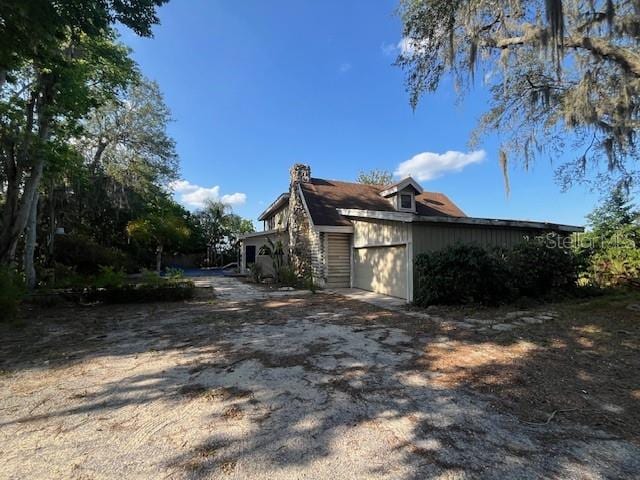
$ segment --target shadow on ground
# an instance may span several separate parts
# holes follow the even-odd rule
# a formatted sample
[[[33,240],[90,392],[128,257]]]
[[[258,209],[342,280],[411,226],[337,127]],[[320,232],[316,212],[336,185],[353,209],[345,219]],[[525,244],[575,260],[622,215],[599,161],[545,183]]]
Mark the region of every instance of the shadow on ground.
[[[154,478],[299,478],[304,476],[316,478],[632,478],[640,470],[638,353],[640,332],[636,314],[611,316],[611,307],[582,312],[580,305],[564,310],[558,322],[489,334],[444,329],[440,323],[413,318],[342,298],[316,295],[239,303],[225,301],[127,307],[62,307],[32,311],[33,322],[21,329],[3,327],[0,351],[0,448],[5,459],[0,476],[75,478],[149,477]]]

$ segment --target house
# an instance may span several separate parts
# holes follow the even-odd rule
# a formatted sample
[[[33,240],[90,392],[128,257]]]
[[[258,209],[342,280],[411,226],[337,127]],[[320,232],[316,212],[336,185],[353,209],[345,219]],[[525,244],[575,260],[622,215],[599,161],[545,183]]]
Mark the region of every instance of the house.
[[[469,217],[444,194],[425,191],[411,176],[387,187],[313,178],[309,166],[297,164],[291,168],[289,191],[280,195],[259,217],[264,227],[263,231],[243,236],[241,240],[241,271],[246,274],[252,264],[259,263],[266,274],[273,270],[271,258],[261,254],[261,247],[267,243],[267,238],[281,241],[294,269],[299,275],[312,276],[316,285],[325,288],[353,287],[385,294],[413,301],[413,266],[416,256],[424,252],[433,251],[458,242],[473,243],[484,246],[511,246],[533,236],[548,232],[557,232],[564,235],[583,230],[579,227],[540,222],[490,219]]]

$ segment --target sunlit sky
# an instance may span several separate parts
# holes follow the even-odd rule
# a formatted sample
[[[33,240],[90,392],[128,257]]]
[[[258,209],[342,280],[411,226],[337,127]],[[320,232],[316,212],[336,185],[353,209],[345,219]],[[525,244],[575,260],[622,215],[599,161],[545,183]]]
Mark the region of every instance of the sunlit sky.
[[[428,191],[444,192],[470,216],[540,220],[582,225],[601,194],[580,187],[563,194],[553,175],[555,167],[548,158],[540,158],[529,171],[511,168],[511,194],[507,197],[498,158],[498,138],[486,138],[474,152],[467,143],[481,113],[487,108],[487,91],[479,84],[460,104],[450,83],[444,83],[437,94],[425,96],[415,112],[410,108],[402,71],[393,65],[401,38],[401,20],[396,16],[397,0],[329,0],[321,2],[306,0],[241,1],[173,0],[160,9],[161,25],[154,27],[154,39],[141,39],[124,30],[121,39],[131,47],[144,75],[158,82],[175,119],[170,127],[181,161],[181,181],[176,187],[176,199],[194,210],[206,198],[219,198],[233,205],[234,212],[254,220],[287,187],[289,166],[297,162],[309,164],[315,177],[353,181],[360,170],[385,169],[401,175],[412,173]]]

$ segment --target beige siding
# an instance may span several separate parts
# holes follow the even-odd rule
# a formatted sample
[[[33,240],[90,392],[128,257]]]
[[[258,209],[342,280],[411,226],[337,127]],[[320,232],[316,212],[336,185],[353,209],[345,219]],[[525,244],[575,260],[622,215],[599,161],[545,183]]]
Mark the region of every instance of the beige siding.
[[[407,228],[405,223],[383,220],[368,220],[360,219],[356,220],[352,219],[354,231],[354,245],[356,248],[366,246],[394,245],[407,243]]]
[[[405,246],[354,248],[354,287],[402,298],[407,298],[407,262]]]
[[[330,288],[350,287],[351,247],[351,234],[326,233],[327,259],[327,279],[326,286]]]
[[[288,206],[284,206],[270,217],[265,220],[267,230],[280,229],[284,229],[287,227],[288,219]]]
[[[422,253],[439,250],[445,247],[458,243],[474,244],[485,247],[494,246],[510,247],[521,242],[528,236],[534,235],[530,230],[511,228],[433,224],[413,224],[413,251],[414,257]]]
[[[283,242],[285,257],[286,258],[288,250],[288,236],[286,232],[262,236],[250,237],[242,240],[241,249],[241,271],[244,273],[248,273],[248,267],[246,264],[245,246],[252,245],[256,247],[256,263],[258,263],[262,266],[264,275],[273,275],[273,263],[271,257],[263,255],[259,255],[260,248],[267,243],[268,236],[273,241],[281,240]]]

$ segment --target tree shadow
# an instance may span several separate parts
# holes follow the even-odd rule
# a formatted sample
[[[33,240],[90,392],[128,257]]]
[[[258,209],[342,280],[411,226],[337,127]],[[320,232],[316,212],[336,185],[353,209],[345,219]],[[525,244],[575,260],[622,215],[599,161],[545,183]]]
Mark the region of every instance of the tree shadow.
[[[320,477],[438,478],[443,475],[471,478],[632,478],[640,469],[637,429],[640,385],[632,373],[638,366],[638,323],[626,318],[613,325],[607,316],[573,317],[502,333],[452,330],[441,323],[391,312],[335,296],[317,295],[309,297],[259,301],[236,304],[225,302],[97,308],[80,318],[76,309],[57,309],[42,314],[44,336],[28,344],[29,331],[10,334],[2,346],[2,368],[9,371],[0,382],[10,382],[49,361],[48,369],[63,376],[70,367],[98,361],[112,362],[117,371],[113,379],[76,393],[67,406],[1,420],[0,429],[78,417],[116,416],[126,408],[164,407],[166,412],[196,411],[198,435],[185,435],[189,443],[180,449],[155,460],[171,473],[196,479],[234,474],[247,479],[310,475]],[[130,372],[120,368],[120,361],[135,358]],[[629,332],[618,339],[618,330]],[[62,320],[75,312],[74,320]]]

